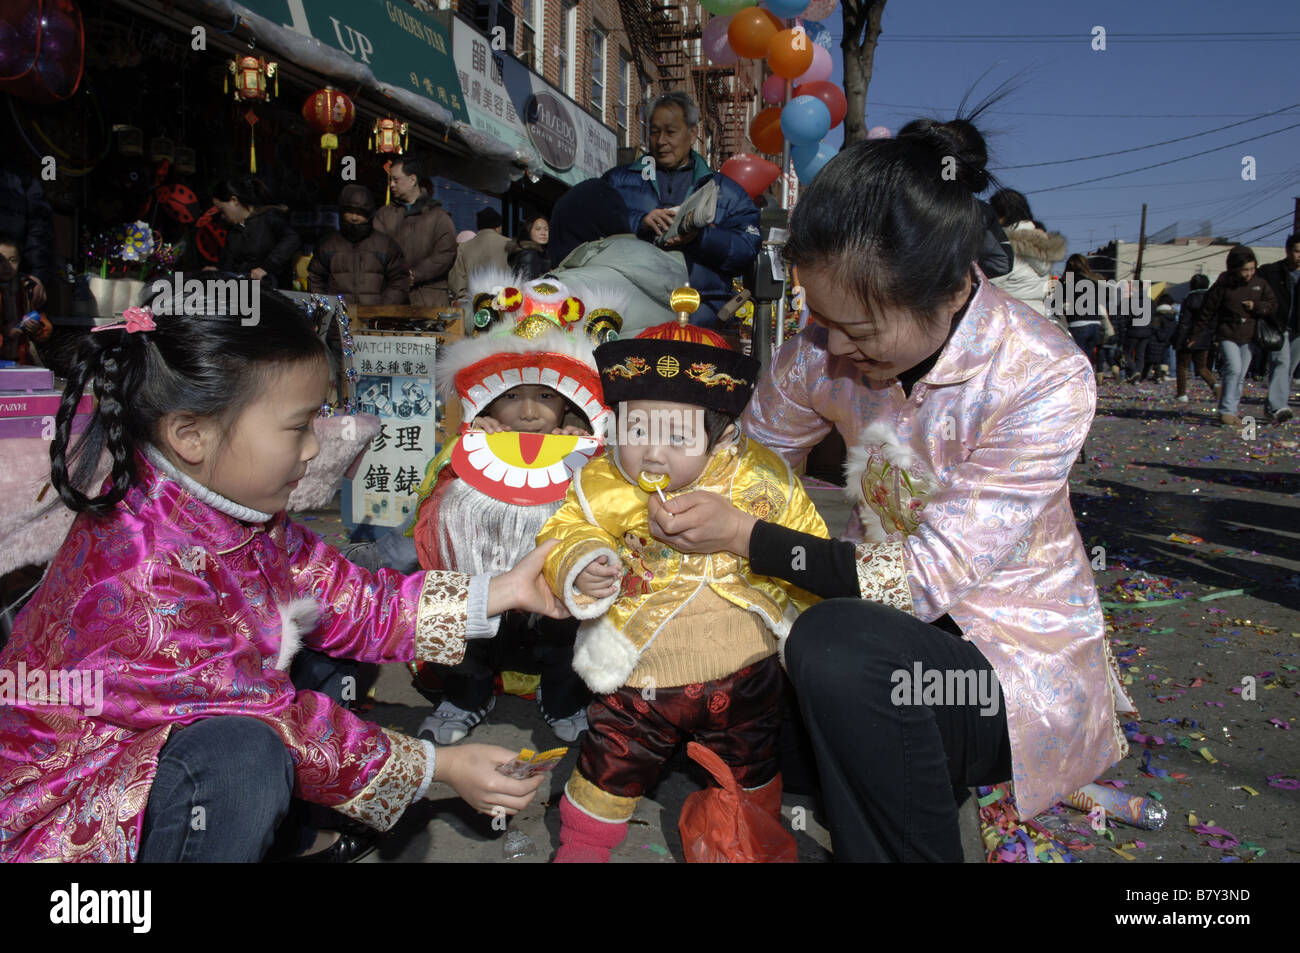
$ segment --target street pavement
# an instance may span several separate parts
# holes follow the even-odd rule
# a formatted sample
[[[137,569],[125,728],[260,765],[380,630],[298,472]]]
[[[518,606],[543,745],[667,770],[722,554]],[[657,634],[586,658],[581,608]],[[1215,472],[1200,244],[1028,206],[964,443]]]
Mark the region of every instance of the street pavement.
[[[1262,384],[1249,382],[1240,412],[1246,419],[1243,428],[1220,427],[1205,385],[1196,380],[1191,404],[1174,403],[1172,384],[1101,382],[1097,418],[1069,484],[1080,531],[1093,562],[1114,651],[1139,713],[1126,719],[1132,752],[1104,776],[1128,794],[1156,798],[1168,811],[1163,829],[1147,832],[1109,820],[1101,831],[1087,815],[1063,806],[1039,816],[1033,830],[1036,843],[1050,835],[1055,855],[1087,863],[1264,862],[1300,860],[1300,489],[1300,421],[1278,426],[1264,420]],[[454,861],[536,863],[549,861],[558,843],[558,797],[577,757],[574,745],[532,804],[501,832],[454,797],[449,788],[412,808],[368,862]],[[638,808],[614,862],[667,863],[683,861],[676,821],[685,797],[702,786],[702,777],[682,755]],[[542,750],[559,746],[532,700],[502,695],[493,713],[471,736],[472,741]],[[403,665],[382,668],[368,719],[414,734],[433,704],[415,690]],[[827,862],[831,843],[813,796],[787,792],[783,813],[794,827],[801,862]],[[834,533],[848,517],[840,490],[810,490]],[[344,533],[336,509],[300,515],[306,526],[339,545]],[[963,845],[968,863],[984,860],[972,799],[963,810]],[[995,848],[1009,836],[988,832]]]

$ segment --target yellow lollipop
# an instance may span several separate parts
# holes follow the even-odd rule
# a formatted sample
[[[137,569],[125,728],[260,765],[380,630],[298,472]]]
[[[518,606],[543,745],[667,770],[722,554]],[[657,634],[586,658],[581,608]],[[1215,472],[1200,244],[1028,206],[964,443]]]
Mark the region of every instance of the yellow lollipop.
[[[669,474],[651,474],[641,470],[638,476],[638,485],[644,492],[649,493],[653,492],[658,493],[661,502],[666,503],[662,490],[668,486],[671,481]]]

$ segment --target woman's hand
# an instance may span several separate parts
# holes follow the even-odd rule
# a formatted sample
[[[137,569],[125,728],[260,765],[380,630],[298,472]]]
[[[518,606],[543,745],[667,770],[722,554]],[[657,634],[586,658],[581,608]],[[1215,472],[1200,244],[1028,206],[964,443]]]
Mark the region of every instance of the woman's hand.
[[[652,535],[683,553],[711,553],[727,551],[744,558],[749,557],[749,538],[758,519],[741,511],[720,495],[706,491],[694,491],[673,498],[664,505],[655,495],[649,498],[649,524]]]
[[[600,600],[613,595],[618,591],[618,583],[623,574],[623,568],[619,565],[610,565],[608,556],[603,556],[591,561],[578,575],[574,582],[575,588],[586,597]]]
[[[541,614],[553,618],[567,618],[570,614],[551,589],[542,571],[547,554],[558,544],[558,540],[552,539],[541,544],[526,556],[512,569],[500,575],[492,577],[489,583],[486,616],[491,617],[510,609]]]
[[[676,210],[671,208],[653,209],[642,218],[642,225],[651,230],[658,236],[663,234],[671,225],[676,215]]]
[[[450,785],[462,799],[480,813],[514,815],[529,804],[544,778],[543,774],[520,780],[504,776],[496,770],[498,765],[511,761],[517,755],[514,751],[496,746],[481,744],[467,744],[459,747],[438,747],[434,780]]]
[[[265,278],[268,272],[264,269],[259,267],[251,270],[249,274],[250,278],[254,280],[259,280]]]

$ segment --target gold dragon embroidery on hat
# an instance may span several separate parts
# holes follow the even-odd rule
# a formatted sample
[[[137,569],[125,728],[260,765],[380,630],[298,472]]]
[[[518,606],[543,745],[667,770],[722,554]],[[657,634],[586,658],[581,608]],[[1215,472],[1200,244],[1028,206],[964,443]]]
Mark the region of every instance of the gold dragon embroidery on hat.
[[[613,365],[605,369],[603,373],[612,379],[616,377],[630,379],[646,374],[650,371],[650,366],[645,359],[638,357],[628,357],[625,363]]]
[[[693,363],[685,375],[707,387],[724,386],[728,392],[734,391],[736,385],[747,386],[749,382],[718,371],[715,363]]]

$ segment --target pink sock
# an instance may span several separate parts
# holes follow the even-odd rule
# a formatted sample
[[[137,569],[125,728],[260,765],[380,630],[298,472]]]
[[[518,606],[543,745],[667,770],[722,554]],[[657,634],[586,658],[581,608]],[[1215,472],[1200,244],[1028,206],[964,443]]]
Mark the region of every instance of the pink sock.
[[[598,820],[585,813],[563,795],[560,802],[560,811],[562,823],[560,834],[561,845],[553,862],[560,863],[609,863],[611,850],[624,841],[628,828],[628,822],[611,823]]]

